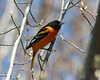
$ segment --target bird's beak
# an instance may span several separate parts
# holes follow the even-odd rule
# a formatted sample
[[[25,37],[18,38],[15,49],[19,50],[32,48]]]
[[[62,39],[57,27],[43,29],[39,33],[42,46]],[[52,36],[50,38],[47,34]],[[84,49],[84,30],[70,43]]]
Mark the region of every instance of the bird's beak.
[[[65,22],[60,22],[60,24],[59,25],[65,24],[63,23]]]

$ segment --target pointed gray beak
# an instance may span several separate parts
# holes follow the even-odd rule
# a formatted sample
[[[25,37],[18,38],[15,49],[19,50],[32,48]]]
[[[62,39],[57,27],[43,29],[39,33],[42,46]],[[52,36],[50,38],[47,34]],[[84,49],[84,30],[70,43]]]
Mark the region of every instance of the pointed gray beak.
[[[65,22],[60,22],[60,24],[59,25],[65,24],[63,23]]]

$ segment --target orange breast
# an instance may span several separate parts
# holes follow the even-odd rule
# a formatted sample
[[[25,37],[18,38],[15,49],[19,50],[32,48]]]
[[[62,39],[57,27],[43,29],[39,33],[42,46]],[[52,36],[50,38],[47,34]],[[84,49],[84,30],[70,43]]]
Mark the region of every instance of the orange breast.
[[[50,29],[50,33],[49,31],[48,35],[38,42],[32,46],[33,50],[34,51],[38,51],[39,49],[44,47],[49,43],[54,40],[58,32],[59,31],[54,30],[54,29],[49,27]]]

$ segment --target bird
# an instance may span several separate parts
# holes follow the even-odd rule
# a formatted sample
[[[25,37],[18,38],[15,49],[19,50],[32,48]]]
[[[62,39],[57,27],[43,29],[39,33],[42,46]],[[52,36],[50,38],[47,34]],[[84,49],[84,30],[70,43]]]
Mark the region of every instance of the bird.
[[[49,22],[48,24],[41,28],[35,36],[31,39],[29,44],[26,48],[26,50],[30,48],[32,48],[33,52],[33,55],[31,65],[31,71],[33,68],[34,62],[36,54],[37,54],[38,50],[44,47],[48,44],[54,40],[57,35],[57,33],[58,33],[60,29],[62,24],[65,24],[63,22],[56,20]]]

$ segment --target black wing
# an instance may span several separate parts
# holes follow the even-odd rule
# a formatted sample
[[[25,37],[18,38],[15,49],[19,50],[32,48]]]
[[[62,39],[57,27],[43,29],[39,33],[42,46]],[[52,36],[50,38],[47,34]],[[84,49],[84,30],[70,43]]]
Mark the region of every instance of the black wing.
[[[47,36],[50,30],[48,28],[44,27],[41,29],[40,30],[36,35],[37,36],[33,36],[35,37],[30,41],[30,44],[25,48],[28,49],[31,47],[33,47],[31,46],[38,42],[46,36]]]

